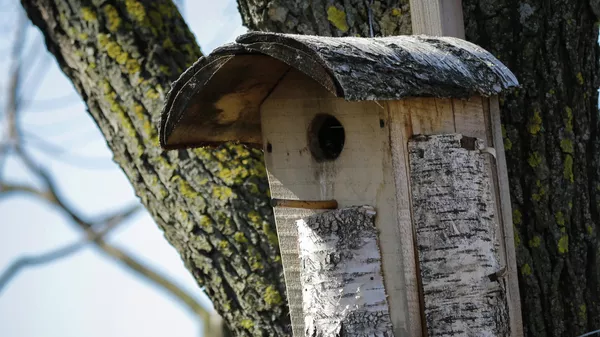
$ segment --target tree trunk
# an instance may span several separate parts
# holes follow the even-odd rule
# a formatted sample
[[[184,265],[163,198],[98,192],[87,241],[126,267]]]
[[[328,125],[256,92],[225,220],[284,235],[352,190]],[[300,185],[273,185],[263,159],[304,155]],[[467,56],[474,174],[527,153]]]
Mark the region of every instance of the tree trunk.
[[[598,29],[591,2],[581,0],[486,1],[463,1],[465,13],[467,38],[492,52],[516,74],[522,85],[521,89],[501,100],[502,117],[505,133],[505,144],[510,184],[522,306],[527,336],[575,336],[600,328],[599,273],[598,267],[600,252],[598,239],[600,208],[600,152],[598,114]]]
[[[412,31],[410,17],[409,0],[386,0],[382,1],[364,0],[314,0],[310,1],[298,0],[237,0],[243,23],[252,30],[256,30],[298,34],[332,36],[369,36],[410,35]]]
[[[43,31],[48,49],[53,53],[63,71],[73,82],[114,153],[114,159],[126,173],[141,200],[182,258],[186,266],[213,301],[216,308],[236,335],[285,336],[290,332],[284,284],[272,212],[268,196],[268,185],[261,152],[230,144],[219,148],[163,152],[158,145],[158,122],[165,95],[172,81],[202,55],[192,35],[171,0],[92,0],[22,0],[31,21]]]
[[[599,275],[598,260],[600,253],[598,238],[600,210],[600,140],[598,120],[598,28],[596,24],[599,5],[595,0],[531,0],[527,1],[463,0],[467,39],[485,48],[498,57],[515,73],[523,87],[501,101],[513,209],[521,293],[526,336],[575,336],[600,327]],[[373,1],[372,20],[370,25],[366,1],[313,1],[311,7],[298,0],[271,1],[265,6],[256,0],[238,0],[244,21],[250,28],[298,33],[336,35],[367,35],[371,25],[376,36],[411,32],[407,1]]]
[[[137,192],[169,240],[176,247],[187,265],[237,335],[261,335],[276,336],[290,333],[282,276],[261,153],[231,144],[215,150],[161,152],[157,145],[156,132],[159,111],[170,82],[200,55],[193,38],[171,1],[129,0],[21,0],[33,22],[43,30],[48,47],[81,94],[115,154],[115,159],[130,178]],[[522,83],[522,88],[501,100],[509,171],[525,329],[527,336],[573,336],[600,327],[598,224],[600,213],[600,146],[597,103],[598,53],[597,0],[530,0],[526,2],[501,0],[463,0],[467,39],[491,51],[513,71]],[[243,20],[250,29],[321,35],[394,35],[411,33],[408,0],[376,0],[237,0]]]

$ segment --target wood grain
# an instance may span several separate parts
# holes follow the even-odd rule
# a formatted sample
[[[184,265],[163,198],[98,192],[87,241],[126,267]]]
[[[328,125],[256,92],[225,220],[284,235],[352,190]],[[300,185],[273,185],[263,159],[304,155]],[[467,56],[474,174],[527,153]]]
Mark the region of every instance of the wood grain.
[[[493,140],[493,145],[496,150],[496,174],[500,207],[502,237],[502,241],[505,253],[506,269],[505,281],[507,285],[507,295],[510,317],[511,337],[520,337],[524,336],[517,266],[512,211],[510,196],[508,174],[500,116],[500,111],[498,97],[494,96],[489,99],[489,110],[488,114],[491,126],[490,130],[490,134]]]
[[[390,153],[390,134],[387,126],[388,114],[384,106],[372,101],[350,102],[337,98],[316,82],[298,71],[292,70],[263,104],[261,110],[263,144],[271,144],[271,152],[265,150],[265,158],[272,198],[296,200],[336,200],[341,208],[357,205],[375,205],[378,216],[375,221],[379,234],[383,273],[389,304],[391,320],[395,336],[406,336],[409,326],[406,284],[403,253],[404,231],[398,226],[396,193],[392,160]],[[298,247],[298,234],[295,221],[317,213],[317,211],[287,208],[275,208],[275,216],[281,249],[294,333],[298,337],[304,334],[304,316],[302,310]],[[339,157],[333,161],[316,162],[308,148],[308,128],[315,115],[327,113],[338,119],[344,128],[346,137],[344,147]]]
[[[323,209],[338,209],[338,204],[336,200],[323,200],[319,201],[309,200],[300,200],[278,199],[271,199],[271,206],[275,208],[276,207],[294,208],[311,209],[316,209],[314,210]]]
[[[486,145],[491,144],[487,141],[486,124],[482,102],[483,98],[479,96],[475,96],[468,99],[452,99],[453,108],[456,128],[456,132],[465,135],[481,139],[486,141]]]
[[[462,4],[462,0],[411,0],[410,3],[412,28],[415,35],[422,34],[436,36],[449,36],[461,38],[465,38]]]
[[[410,98],[398,102],[404,106],[403,110],[410,115],[410,119],[412,127],[412,134],[422,134],[427,135],[437,133],[451,133],[455,131],[455,124],[453,112],[452,99],[424,98]]]
[[[373,38],[346,37],[342,38],[252,32],[239,37],[234,44],[228,44],[216,49],[208,56],[200,59],[174,82],[162,113],[160,139],[164,148],[180,148],[231,141],[254,144],[261,140],[260,129],[256,123],[260,103],[266,98],[284,73],[291,68],[307,75],[335,96],[354,101],[394,100],[415,97],[439,97],[439,104],[448,104],[447,98],[466,98],[476,95],[488,96],[497,94],[519,84],[514,75],[490,53],[469,42],[451,37],[413,36],[396,36]]]
[[[410,182],[407,142],[413,134],[410,112],[404,101],[388,101],[387,106],[389,114],[388,122],[390,131],[391,152],[394,170],[394,177],[396,192],[398,230],[400,235],[400,244],[402,251],[401,257],[403,262],[407,304],[408,336],[415,337],[424,336],[422,320],[422,300],[419,288],[420,286],[416,249],[414,228],[412,222],[412,214],[410,190]]]

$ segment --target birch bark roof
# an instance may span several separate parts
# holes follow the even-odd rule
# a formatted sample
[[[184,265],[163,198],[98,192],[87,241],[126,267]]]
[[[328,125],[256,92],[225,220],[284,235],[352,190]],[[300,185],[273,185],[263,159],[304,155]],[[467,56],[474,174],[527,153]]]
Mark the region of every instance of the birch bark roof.
[[[160,136],[161,146],[169,149],[214,144],[230,141],[261,145],[259,106],[283,76],[292,68],[309,76],[337,97],[352,101],[369,100],[395,100],[410,97],[439,97],[466,98],[474,95],[491,96],[518,85],[517,79],[503,64],[487,51],[469,42],[452,37],[400,36],[373,38],[347,37],[325,37],[253,32],[238,37],[236,42],[222,46],[187,69],[173,84],[162,113]]]

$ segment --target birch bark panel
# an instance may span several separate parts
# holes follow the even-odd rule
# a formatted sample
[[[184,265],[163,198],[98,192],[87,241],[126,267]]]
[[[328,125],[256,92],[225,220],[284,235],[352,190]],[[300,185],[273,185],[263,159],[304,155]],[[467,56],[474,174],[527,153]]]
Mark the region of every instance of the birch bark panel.
[[[335,97],[316,82],[295,70],[291,70],[261,106],[261,117],[263,144],[270,144],[269,151],[264,152],[272,198],[300,200],[337,200],[340,208],[358,205],[375,205],[379,216],[374,220],[380,233],[380,243],[383,272],[388,293],[391,319],[396,337],[407,336],[408,323],[407,292],[403,262],[402,231],[397,222],[397,204],[391,153],[389,129],[386,124],[388,114],[383,105],[371,101],[351,102]],[[321,113],[330,114],[340,121],[345,131],[345,144],[339,157],[331,162],[316,162],[308,148],[307,131],[314,116]],[[286,282],[299,282],[298,274],[294,274],[298,265],[299,258],[297,248],[297,229],[291,227],[294,221],[303,218],[304,214],[293,209],[284,220],[276,208],[275,215],[277,226],[291,235],[281,242],[282,258]],[[296,337],[304,333],[304,323],[298,300],[301,296],[296,286],[287,289],[291,305],[293,330]]]
[[[378,232],[375,225],[376,212],[371,206],[353,207],[320,213],[297,221],[299,237],[299,247],[301,266],[301,283],[303,287],[303,309],[305,317],[305,337],[328,337],[333,336],[358,337],[377,336],[384,337],[393,336],[392,328],[381,269],[381,257],[378,242]]]
[[[424,306],[428,335],[432,337],[443,336],[482,336],[497,337],[510,335],[505,287],[502,279],[496,280],[490,276],[503,269],[498,254],[499,242],[496,236],[495,207],[492,197],[490,178],[483,155],[479,150],[484,147],[482,140],[464,137],[459,134],[417,136],[409,141],[409,152],[413,215],[423,288]]]

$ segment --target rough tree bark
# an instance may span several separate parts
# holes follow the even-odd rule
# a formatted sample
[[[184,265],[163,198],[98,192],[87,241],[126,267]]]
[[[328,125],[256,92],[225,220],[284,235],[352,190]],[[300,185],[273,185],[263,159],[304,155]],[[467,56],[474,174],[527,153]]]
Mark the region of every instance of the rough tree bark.
[[[525,331],[527,336],[575,336],[600,327],[599,276],[600,249],[598,238],[600,215],[600,139],[598,119],[598,17],[600,6],[598,0],[463,0],[467,39],[489,50],[516,74],[522,85],[521,89],[501,100],[512,199]],[[384,35],[410,33],[410,22],[407,1],[373,1],[371,26],[366,5],[371,1],[349,0],[344,1],[318,0],[309,5],[299,0],[260,1],[256,0],[238,0],[244,22],[252,29],[327,35],[368,35],[370,25],[376,35]]]
[[[289,332],[282,277],[261,154],[232,144],[216,150],[173,151],[165,154],[157,147],[156,128],[159,111],[170,82],[200,55],[193,38],[170,0],[21,0],[33,22],[41,28],[49,48],[81,94],[115,154],[115,161],[124,169],[140,197],[198,281],[203,286],[236,335],[283,335]],[[598,221],[600,216],[600,146],[597,103],[598,57],[598,0],[463,0],[467,39],[491,51],[515,73],[523,85],[521,89],[501,100],[511,188],[525,329],[527,336],[575,336],[600,326]],[[237,0],[244,23],[251,29],[322,35],[386,35],[411,33],[408,0]]]
[[[510,185],[523,312],[527,336],[575,336],[600,328],[599,273],[600,253],[598,237],[600,216],[600,155],[598,107],[598,17],[593,13],[598,2],[553,0],[515,1],[468,1],[463,2],[466,20],[466,36],[473,42],[481,45],[498,57],[516,74],[522,85],[521,89],[501,100],[502,117],[505,133],[505,144]]]
[[[43,31],[48,49],[53,53],[65,74],[71,79],[114,153],[114,159],[127,175],[138,195],[170,242],[179,252],[186,266],[205,290],[233,332],[238,335],[285,336],[290,332],[282,271],[273,219],[268,197],[268,185],[261,152],[236,145],[228,145],[214,150],[208,149],[163,152],[158,145],[158,122],[165,95],[171,82],[202,55],[193,36],[171,0],[22,0],[30,20]]]

